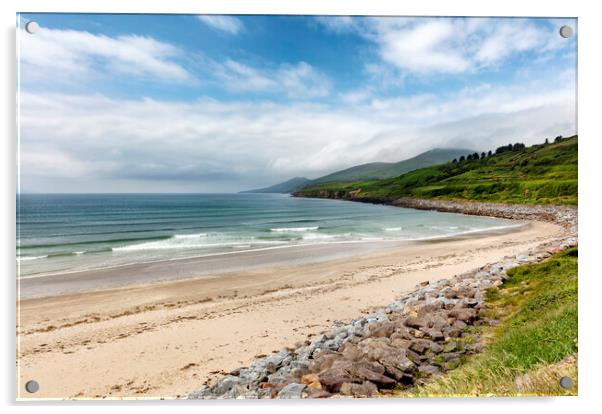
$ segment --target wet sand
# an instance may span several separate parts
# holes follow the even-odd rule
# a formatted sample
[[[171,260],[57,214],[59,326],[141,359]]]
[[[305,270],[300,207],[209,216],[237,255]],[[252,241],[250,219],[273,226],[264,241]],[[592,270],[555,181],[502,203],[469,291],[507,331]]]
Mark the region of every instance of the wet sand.
[[[378,248],[359,251],[345,257],[327,256],[316,262],[307,261],[307,250],[296,263],[280,264],[266,259],[270,265],[263,265],[259,259],[246,268],[244,256],[225,273],[195,260],[185,265],[205,275],[199,277],[99,289],[104,279],[97,279],[93,291],[79,292],[81,285],[71,293],[26,299],[19,302],[18,323],[18,397],[27,398],[32,396],[21,391],[26,380],[35,379],[41,384],[36,398],[117,398],[124,397],[153,398],[177,398],[199,387],[212,375],[247,364],[258,354],[264,354],[312,337],[328,329],[335,320],[347,321],[373,308],[385,305],[423,281],[450,277],[520,253],[561,234],[562,228],[550,223],[533,222],[527,226],[502,234],[477,234],[462,238],[397,245],[380,244]]]

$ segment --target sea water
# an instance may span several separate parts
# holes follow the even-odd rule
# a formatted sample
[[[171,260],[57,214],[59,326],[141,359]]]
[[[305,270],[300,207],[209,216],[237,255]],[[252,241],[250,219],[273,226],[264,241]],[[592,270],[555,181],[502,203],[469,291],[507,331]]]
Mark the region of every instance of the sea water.
[[[513,226],[513,222],[500,219],[410,209],[337,200],[301,198],[280,194],[20,194],[17,199],[17,253],[18,276],[44,275],[110,267],[135,263],[210,255],[226,255],[230,253],[261,249],[281,249],[301,245],[327,243],[355,243],[397,240],[422,240],[452,236]]]

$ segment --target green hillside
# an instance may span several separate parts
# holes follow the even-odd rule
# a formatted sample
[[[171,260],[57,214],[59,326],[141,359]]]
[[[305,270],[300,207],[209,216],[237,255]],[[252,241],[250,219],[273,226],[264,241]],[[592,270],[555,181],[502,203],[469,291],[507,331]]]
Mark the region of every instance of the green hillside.
[[[351,198],[357,199],[377,197],[386,198],[410,197],[536,204],[577,204],[578,172],[578,137],[574,136],[554,143],[537,145],[513,151],[510,150],[475,160],[452,162],[420,169],[389,179],[311,184],[294,194],[300,196]]]
[[[396,177],[407,172],[429,166],[440,164],[469,153],[474,152],[466,149],[447,149],[437,148],[399,162],[392,163],[378,162],[363,164],[339,171],[330,174],[313,180],[312,184],[341,181],[351,181],[381,179]]]

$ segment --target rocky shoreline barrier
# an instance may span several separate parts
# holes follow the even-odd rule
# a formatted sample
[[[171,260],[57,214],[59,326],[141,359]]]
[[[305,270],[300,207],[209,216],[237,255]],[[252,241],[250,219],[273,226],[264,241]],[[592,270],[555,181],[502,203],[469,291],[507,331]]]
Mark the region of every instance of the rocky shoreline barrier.
[[[408,197],[393,198],[385,197],[360,197],[361,190],[345,192],[321,190],[317,198],[323,198],[336,199],[375,204],[382,204],[414,209],[456,213],[520,220],[532,220],[550,222],[563,226],[577,237],[577,207],[569,206],[546,205],[509,204],[486,202],[455,201],[447,200],[423,199]],[[294,197],[307,197],[300,193],[293,193]]]
[[[346,324],[338,323],[328,332],[299,346],[283,349],[268,356],[254,360],[248,367],[241,367],[188,395],[188,399],[259,398],[294,398],[365,397],[387,394],[392,388],[415,386],[457,367],[466,356],[480,352],[484,347],[474,326],[499,324],[484,316],[486,290],[500,286],[508,278],[507,270],[522,264],[534,263],[577,244],[577,209],[572,207],[511,205],[488,203],[468,203],[432,200],[402,199],[391,200],[377,199],[361,199],[356,201],[390,204],[403,207],[482,215],[515,219],[553,222],[563,227],[563,234],[523,253],[469,272],[432,283],[425,282],[417,286],[415,291],[401,297],[376,312],[359,317]]]

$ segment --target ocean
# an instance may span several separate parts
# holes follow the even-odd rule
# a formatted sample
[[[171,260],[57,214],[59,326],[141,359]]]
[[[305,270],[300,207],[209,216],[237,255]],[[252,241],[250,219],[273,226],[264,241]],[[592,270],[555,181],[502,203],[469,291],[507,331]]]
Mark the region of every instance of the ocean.
[[[17,200],[17,261],[18,277],[26,277],[84,271],[137,263],[216,255],[226,256],[231,253],[262,249],[285,249],[293,246],[332,243],[354,243],[388,241],[411,241],[453,236],[508,227],[516,225],[508,220],[409,209],[336,200],[299,198],[281,194],[21,194]]]

